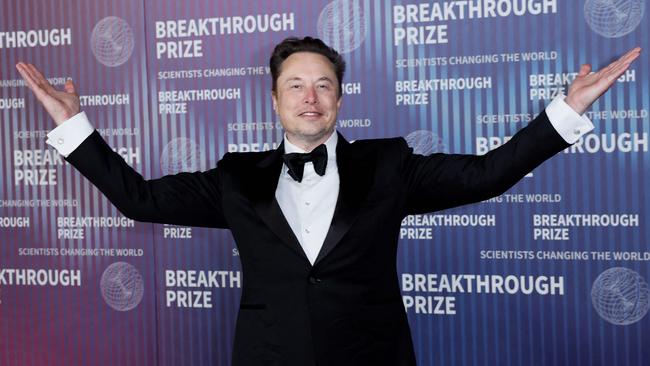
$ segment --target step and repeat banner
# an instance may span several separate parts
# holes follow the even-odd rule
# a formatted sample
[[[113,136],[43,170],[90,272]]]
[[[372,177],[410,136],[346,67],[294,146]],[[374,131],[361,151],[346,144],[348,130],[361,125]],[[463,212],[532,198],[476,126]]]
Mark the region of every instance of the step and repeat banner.
[[[482,154],[506,141],[571,84],[581,63],[591,63],[597,70],[637,44],[645,49],[640,58],[588,112],[596,130],[535,170],[505,194],[481,203],[435,213],[404,217],[400,234],[398,274],[419,365],[557,365],[561,364],[640,365],[650,360],[650,301],[649,188],[650,184],[650,80],[648,3],[644,0],[438,0],[431,1],[343,0],[242,2],[226,1],[117,0],[108,2],[33,0],[1,1],[0,26],[0,365],[229,365],[242,279],[238,251],[229,231],[135,222],[125,217],[45,142],[45,134],[55,126],[20,78],[14,66],[19,61],[34,63],[58,89],[71,77],[78,87],[83,110],[108,143],[146,178],[212,168],[224,153],[274,149],[284,136],[271,104],[268,58],[275,44],[289,36],[317,36],[341,52],[348,64],[337,128],[348,140],[403,136],[419,155],[440,152]]]

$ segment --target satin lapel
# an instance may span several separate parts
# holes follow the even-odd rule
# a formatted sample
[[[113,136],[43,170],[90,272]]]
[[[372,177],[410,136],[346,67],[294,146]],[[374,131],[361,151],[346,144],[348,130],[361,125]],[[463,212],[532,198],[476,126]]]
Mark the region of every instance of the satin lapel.
[[[336,246],[347,232],[356,219],[373,181],[374,167],[376,162],[371,158],[355,155],[351,150],[351,145],[339,133],[339,138],[337,148],[337,163],[340,180],[339,196],[336,205],[332,222],[322,247],[315,261],[314,266],[331,252]]]
[[[275,197],[275,193],[283,164],[282,157],[284,149],[283,145],[281,145],[267,157],[257,164],[257,172],[252,177],[253,182],[249,188],[249,195],[256,211],[260,217],[265,223],[281,240],[286,245],[298,255],[303,258],[309,263],[308,259],[285,217]]]

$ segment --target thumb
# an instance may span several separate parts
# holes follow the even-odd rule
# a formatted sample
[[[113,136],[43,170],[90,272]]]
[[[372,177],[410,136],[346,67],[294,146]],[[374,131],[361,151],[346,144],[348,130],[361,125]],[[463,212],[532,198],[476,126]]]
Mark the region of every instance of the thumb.
[[[590,73],[591,69],[591,65],[589,64],[582,64],[578,73],[578,76],[584,76]]]
[[[75,94],[76,92],[76,88],[74,82],[71,80],[73,79],[68,79],[64,85],[64,89],[67,93],[71,94]]]

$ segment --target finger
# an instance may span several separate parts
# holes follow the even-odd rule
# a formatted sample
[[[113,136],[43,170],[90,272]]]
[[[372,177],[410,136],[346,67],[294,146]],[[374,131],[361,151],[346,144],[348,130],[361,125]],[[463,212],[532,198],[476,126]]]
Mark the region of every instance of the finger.
[[[613,63],[616,68],[620,63],[624,64],[628,64],[632,63],[635,59],[639,57],[641,51],[640,47],[636,47],[620,57],[617,61]]]
[[[614,69],[623,63],[621,59],[620,59],[611,63],[604,68],[600,70],[596,73],[599,78],[604,77],[605,77],[611,73],[613,69]]]
[[[30,71],[29,71],[24,63],[20,63],[16,65],[17,69],[23,78],[26,82],[28,87],[34,91],[37,89],[41,90],[40,89],[36,82],[33,78]]]
[[[40,84],[38,78],[37,80],[37,75],[35,75],[33,71],[27,63],[21,63],[21,68],[23,72],[21,75],[27,75],[32,82],[36,85]]]
[[[629,60],[634,59],[640,54],[641,48],[639,47],[635,47],[619,57],[618,61],[625,62]]]
[[[52,93],[50,92],[56,91],[49,82],[35,66],[31,64],[27,64],[28,69],[29,69],[32,76],[41,87],[48,92]]]
[[[73,79],[68,79],[64,85],[64,88],[67,93],[71,94],[75,94],[76,92],[76,88],[74,82],[71,80]]]
[[[615,81],[617,79],[629,68],[630,64],[629,62],[617,62],[610,65],[612,66],[607,68],[606,72],[600,73],[599,77],[599,81],[605,83],[608,87],[612,85]]]
[[[625,70],[630,66],[633,61],[637,59],[640,55],[640,51],[641,51],[640,47],[636,47],[621,57],[617,63],[617,65],[612,68],[612,72],[617,72],[621,71],[622,68],[623,72]]]
[[[625,55],[624,62],[628,63],[632,63],[632,61],[636,60],[641,54],[641,47],[638,47],[629,52]]]
[[[582,64],[578,73],[578,76],[583,76],[588,75],[591,70],[591,65],[589,64]]]
[[[29,89],[32,91],[39,101],[43,102],[51,97],[34,79],[30,71],[23,62],[16,65],[19,72],[25,81]]]
[[[28,62],[27,66],[32,74],[35,80],[39,81],[40,82],[47,82],[47,81],[40,71],[32,64],[29,64]]]
[[[629,67],[631,63],[621,63],[618,65],[610,71],[606,77],[613,82],[614,80],[619,78]]]
[[[640,55],[641,49],[640,47],[635,47],[622,56],[621,57],[620,59],[627,62],[629,59],[630,61],[635,59]]]

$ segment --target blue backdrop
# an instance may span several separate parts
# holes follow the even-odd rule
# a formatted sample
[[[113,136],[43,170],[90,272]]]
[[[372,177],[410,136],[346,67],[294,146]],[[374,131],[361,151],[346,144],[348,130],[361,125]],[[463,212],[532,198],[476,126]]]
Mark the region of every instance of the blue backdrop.
[[[58,88],[71,76],[82,94],[82,108],[112,147],[146,178],[214,167],[224,152],[274,149],[283,134],[271,105],[268,59],[273,46],[287,36],[318,36],[342,52],[348,64],[342,108],[336,128],[349,140],[403,135],[417,153],[444,152],[482,154],[504,142],[542,110],[559,92],[565,92],[582,62],[600,68],[634,46],[649,47],[646,0],[503,0],[433,1],[341,0],[252,2],[147,0],[102,2],[38,0],[8,1],[0,2],[0,140],[0,365],[229,365],[242,277],[235,245],[228,231],[139,223],[126,219],[45,143],[45,134],[55,126],[22,82],[14,66],[19,60],[36,64]],[[648,360],[650,253],[648,238],[650,198],[644,191],[650,177],[648,51],[644,51],[628,72],[588,112],[596,131],[544,164],[502,196],[478,204],[404,219],[397,261],[402,292],[420,365],[531,365],[562,364],[641,365]]]

